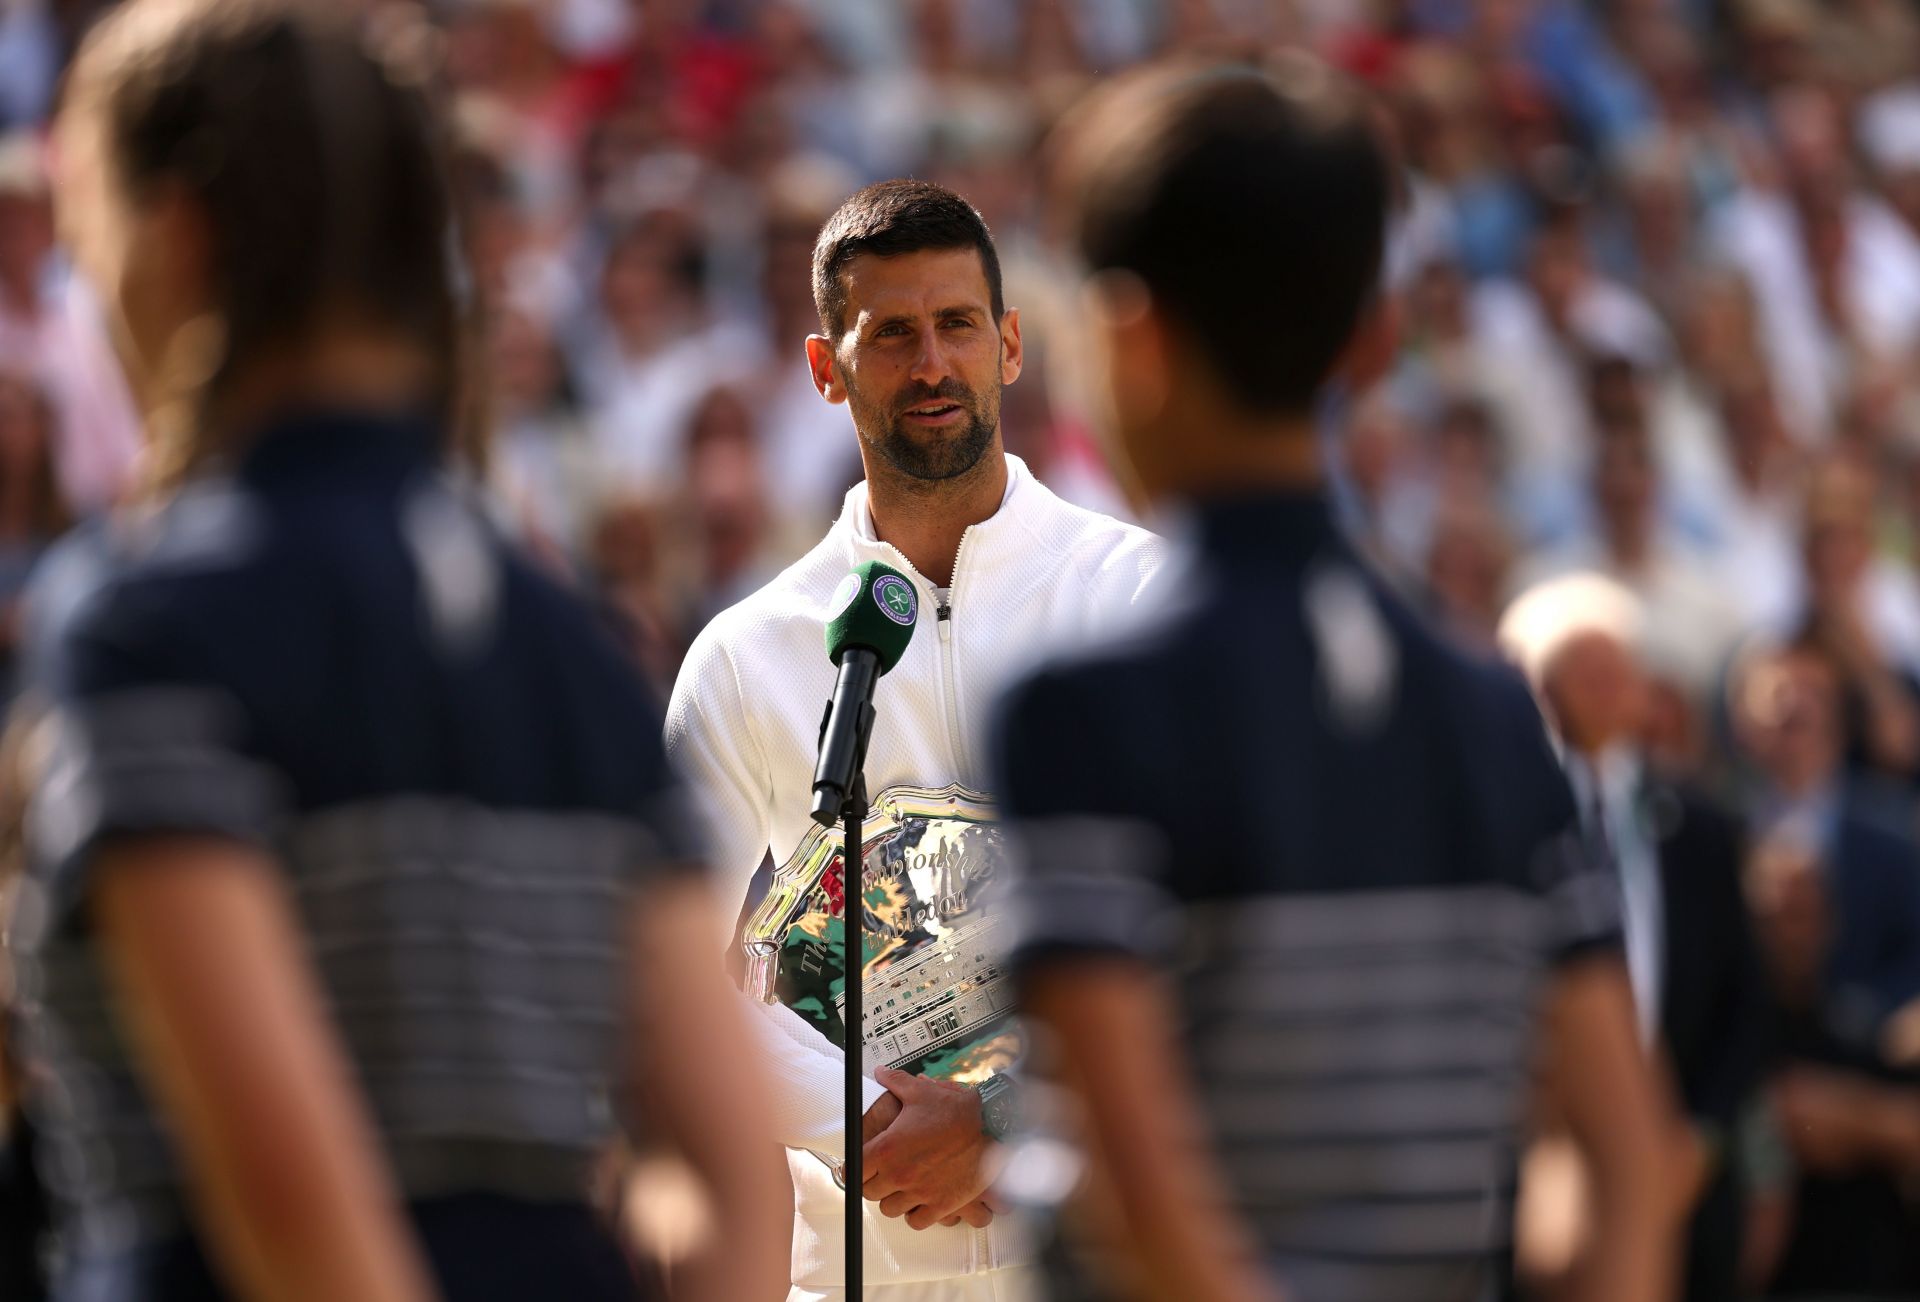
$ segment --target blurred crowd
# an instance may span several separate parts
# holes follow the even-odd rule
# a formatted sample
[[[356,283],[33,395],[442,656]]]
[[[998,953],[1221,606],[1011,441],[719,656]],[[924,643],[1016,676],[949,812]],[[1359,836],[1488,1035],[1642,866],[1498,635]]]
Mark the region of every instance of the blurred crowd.
[[[1326,411],[1327,448],[1349,524],[1387,573],[1460,638],[1491,650],[1513,597],[1561,574],[1603,574],[1636,603],[1620,674],[1596,669],[1561,689],[1556,725],[1632,749],[1647,770],[1715,805],[1736,831],[1758,967],[1783,1029],[1715,1145],[1738,1152],[1753,1214],[1744,1271],[1811,1289],[1854,1286],[1822,1263],[1850,1259],[1867,1288],[1920,1287],[1920,1002],[1920,92],[1920,8],[1906,0],[474,0],[443,0],[419,52],[452,104],[470,281],[501,517],[608,606],[651,674],[665,685],[692,635],[817,539],[860,469],[850,419],[815,393],[800,342],[815,326],[808,262],[818,224],[859,184],[906,173],[949,184],[979,207],[995,233],[1029,356],[1004,408],[1008,447],[1067,498],[1120,512],[1078,393],[1074,281],[1041,198],[1048,128],[1094,78],[1173,49],[1231,55],[1306,45],[1366,84],[1403,170],[1385,290],[1400,319],[1400,352],[1386,380]],[[99,0],[0,0],[0,645],[35,557],[60,532],[138,491],[140,439],[93,297],[68,274],[51,226],[46,125],[64,63]],[[1247,285],[1285,311],[1286,285]],[[401,17],[409,0],[359,0]]]

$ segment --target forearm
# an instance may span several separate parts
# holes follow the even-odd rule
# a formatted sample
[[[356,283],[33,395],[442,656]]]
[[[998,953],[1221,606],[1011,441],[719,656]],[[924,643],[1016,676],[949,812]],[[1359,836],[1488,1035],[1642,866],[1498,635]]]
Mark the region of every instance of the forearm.
[[[306,1151],[285,1154],[300,1178],[291,1180],[274,1173],[245,1174],[237,1164],[201,1198],[201,1212],[217,1254],[240,1283],[239,1294],[263,1302],[329,1302],[348,1297],[399,1301],[436,1296],[403,1226],[399,1207],[384,1199],[366,1200],[355,1191],[380,1185],[379,1172],[353,1169],[362,1164],[309,1146]]]
[[[1658,1180],[1643,1182],[1637,1192],[1623,1185],[1604,1192],[1597,1189],[1589,1206],[1590,1228],[1582,1250],[1555,1295],[1555,1302],[1616,1302],[1624,1298],[1661,1299],[1671,1296],[1674,1274],[1673,1236],[1677,1219],[1668,1212],[1650,1216],[1648,1208],[1662,1207],[1669,1199]]]
[[[320,1302],[347,1297],[375,1302],[413,1302],[433,1294],[367,1114],[302,953],[296,927],[272,866],[248,850],[183,838],[104,857],[92,899],[117,996],[145,1072],[175,1132],[213,1253],[245,1296],[267,1302]]]
[[[777,1140],[788,1148],[806,1149],[837,1161],[845,1159],[845,1058],[841,1050],[784,1005],[754,1004],[748,1032],[757,1045],[772,1085],[770,1120]],[[863,1085],[863,1111],[870,1108],[887,1091],[868,1075]]]
[[[793,1200],[783,1157],[768,1124],[768,1099],[775,1094],[757,1063],[714,1053],[712,1045],[741,1042],[752,1014],[721,972],[718,957],[702,938],[714,912],[700,875],[689,871],[650,891],[633,916],[633,998],[638,1013],[637,1040],[653,1054],[642,1075],[645,1111],[703,1181],[712,1210],[706,1242],[677,1269],[676,1296],[703,1302],[776,1295],[785,1282]]]
[[[1109,1197],[1123,1219],[1125,1254],[1135,1264],[1139,1296],[1246,1302],[1279,1296],[1261,1270],[1252,1238],[1230,1204],[1210,1154],[1191,1085],[1173,1065],[1178,1057],[1170,1008],[1156,980],[1128,962],[1091,962],[1046,974],[1031,983],[1027,1011],[1058,1036],[1063,1083],[1082,1100]]]
[[[1676,1263],[1675,1242],[1681,1217],[1667,1186],[1675,1118],[1639,1045],[1624,966],[1614,959],[1591,958],[1562,969],[1547,1000],[1543,1027],[1544,1081],[1554,1113],[1562,1117],[1590,1175],[1590,1232],[1560,1291],[1561,1302],[1614,1302],[1625,1297],[1656,1302],[1672,1295]]]

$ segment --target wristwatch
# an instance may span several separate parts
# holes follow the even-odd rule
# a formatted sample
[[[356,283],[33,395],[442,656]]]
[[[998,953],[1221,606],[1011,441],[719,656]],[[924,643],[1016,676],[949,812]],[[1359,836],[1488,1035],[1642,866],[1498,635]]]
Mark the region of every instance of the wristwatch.
[[[1003,1072],[995,1074],[978,1088],[981,1104],[982,1131],[996,1141],[1006,1141],[1017,1128],[1020,1114],[1020,1090],[1013,1077]]]

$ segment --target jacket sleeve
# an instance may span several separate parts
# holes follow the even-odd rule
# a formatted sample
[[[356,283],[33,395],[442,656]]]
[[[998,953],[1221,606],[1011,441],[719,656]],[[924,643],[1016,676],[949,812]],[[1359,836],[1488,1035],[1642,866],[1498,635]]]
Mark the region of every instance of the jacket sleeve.
[[[772,789],[769,765],[752,729],[736,664],[713,627],[694,643],[675,685],[666,722],[666,749],[691,795],[708,850],[729,931],[721,945],[732,944],[731,924],[743,905],[750,881],[768,851]],[[845,1156],[844,1059],[839,1049],[786,1006],[752,1001],[753,1056],[772,1083],[775,1133],[782,1143],[838,1160]],[[864,1105],[870,1107],[886,1090],[868,1078]]]

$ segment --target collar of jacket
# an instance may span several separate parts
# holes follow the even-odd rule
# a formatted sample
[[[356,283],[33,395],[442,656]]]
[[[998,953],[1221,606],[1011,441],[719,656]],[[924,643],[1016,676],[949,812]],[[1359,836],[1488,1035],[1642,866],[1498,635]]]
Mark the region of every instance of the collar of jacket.
[[[960,588],[964,573],[979,570],[992,572],[1004,566],[1018,564],[1031,558],[1036,540],[1032,517],[1044,510],[1047,493],[1020,457],[1006,454],[1007,488],[995,514],[965,529],[955,561],[951,591]],[[930,594],[936,589],[930,580],[918,571],[899,549],[878,537],[869,506],[867,483],[863,480],[849,489],[832,530],[850,549],[854,564],[870,559],[882,560],[907,574]]]

